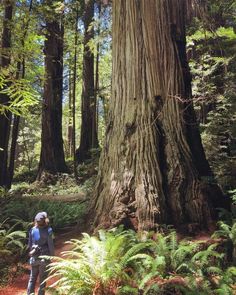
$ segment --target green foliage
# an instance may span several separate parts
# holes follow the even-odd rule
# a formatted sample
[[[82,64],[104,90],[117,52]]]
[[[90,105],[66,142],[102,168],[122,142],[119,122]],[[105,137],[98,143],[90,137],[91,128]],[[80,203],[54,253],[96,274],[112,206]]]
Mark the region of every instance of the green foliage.
[[[8,270],[8,267],[10,264],[15,262],[19,260],[19,256],[23,254],[23,252],[25,249],[25,241],[26,235],[25,231],[20,230],[16,230],[17,223],[11,226],[10,225],[8,221],[9,220],[6,220],[0,223],[0,274],[3,278]]]
[[[86,206],[85,203],[70,202],[60,201],[46,200],[42,200],[32,197],[31,198],[27,197],[28,198],[11,198],[5,201],[1,209],[1,219],[8,217],[13,218],[11,219],[21,220],[29,223],[33,221],[35,216],[37,212],[41,211],[45,211],[49,214],[50,222],[54,230],[68,226],[76,223],[82,220],[86,210]]]
[[[233,294],[233,287],[236,271],[235,267],[229,267],[225,270],[222,261],[226,254],[218,252],[218,244],[212,244],[207,246],[202,242],[194,242],[185,240],[178,241],[176,233],[174,231],[167,235],[157,234],[153,240],[147,237],[145,241],[140,241],[137,234],[131,231],[122,231],[122,229],[116,229],[108,232],[100,231],[98,237],[83,234],[83,239],[70,241],[74,248],[70,251],[64,252],[65,258],[57,258],[54,262],[50,264],[51,272],[51,277],[55,277],[59,278],[53,286],[61,294],[99,294],[103,295],[112,294],[145,294],[149,295],[156,294],[224,294]]]
[[[9,104],[3,105],[5,104],[0,104],[0,113],[5,113],[7,110],[17,115],[24,115],[24,116],[28,115],[29,106],[30,107],[38,103],[38,97],[36,92],[31,86],[28,80],[24,79],[15,79],[8,77],[9,72],[4,68],[0,73],[0,94],[4,94],[4,95],[8,96],[10,101]]]
[[[9,227],[9,223],[8,225],[6,220],[0,224],[0,259],[6,259],[6,256],[10,256],[15,254],[24,249],[24,244],[26,236],[26,233],[22,231],[14,230],[16,225],[15,223],[13,226]],[[22,242],[23,239],[23,244]]]
[[[9,195],[7,189],[3,187],[0,186],[0,198],[3,198],[8,196]]]
[[[189,30],[190,34],[188,37],[188,52],[190,59],[190,65],[193,76],[193,97],[195,104],[195,108],[200,125],[203,144],[206,152],[207,157],[219,184],[226,190],[228,190],[235,186],[235,163],[236,146],[235,143],[236,133],[235,124],[236,116],[235,93],[236,61],[235,57],[236,39],[235,28],[229,13],[232,8],[228,1],[225,3],[218,1],[208,0],[201,20],[196,18]]]
[[[236,189],[234,189],[228,192],[231,194],[232,201],[234,206],[236,206]]]
[[[27,174],[25,173],[31,174],[35,171],[36,173],[35,177],[31,181],[32,183],[35,179],[37,174],[36,169],[38,169],[38,164],[40,153],[40,145],[41,134],[40,118],[38,114],[33,114],[26,120],[21,120],[20,124],[20,128],[17,140],[18,154],[16,163],[15,172],[16,176],[20,174]],[[34,132],[31,131],[34,130]]]
[[[94,185],[96,175],[93,174],[98,172],[94,168],[90,173],[94,175],[87,178],[83,180],[81,176],[80,182],[82,184],[79,186],[72,175],[67,174],[63,174],[51,175],[45,180],[48,182],[35,182],[32,184],[29,183],[36,178],[37,173],[37,169],[31,170],[26,169],[17,172],[15,181],[12,186],[11,190],[8,192],[12,195],[33,196],[37,196],[52,195],[50,196],[62,195],[66,196],[71,194],[78,195],[83,195],[91,192]],[[17,182],[21,180],[23,182]]]
[[[119,232],[121,231],[108,232],[100,231],[98,238],[83,234],[83,238],[81,241],[73,239],[74,251],[68,251],[64,253],[68,258],[64,259],[59,258],[57,261],[51,264],[51,270],[55,272],[53,276],[58,276],[61,278],[56,282],[57,290],[61,290],[61,294],[89,294],[98,289],[102,291],[102,294],[116,294],[111,291],[117,292],[120,286],[124,285],[120,294],[137,294],[137,291],[129,284],[130,280],[130,271],[132,274],[132,270],[130,267],[136,254],[142,252],[147,246],[147,244],[142,242],[137,244],[137,239],[134,232],[130,231]]]
[[[218,223],[219,230],[218,230],[214,233],[213,237],[221,237],[227,239],[231,241],[234,247],[236,247],[236,222],[234,222],[232,226],[225,223],[226,222],[220,221]]]

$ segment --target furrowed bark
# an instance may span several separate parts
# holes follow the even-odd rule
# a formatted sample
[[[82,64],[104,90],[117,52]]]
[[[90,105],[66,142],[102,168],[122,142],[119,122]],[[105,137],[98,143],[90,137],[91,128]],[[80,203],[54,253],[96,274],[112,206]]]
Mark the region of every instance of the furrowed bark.
[[[212,218],[212,202],[207,192],[211,191],[210,185],[202,181],[202,177],[212,176],[210,169],[204,154],[191,100],[191,79],[186,58],[185,47],[185,1],[179,0],[150,0],[147,5],[146,0],[132,1],[113,0],[113,75],[112,96],[105,142],[100,161],[100,167],[92,207],[95,212],[95,226],[111,227],[121,223],[139,229],[149,229],[157,227],[161,223],[169,223],[178,226],[188,223],[196,223],[201,227],[207,227]]]
[[[89,44],[94,37],[94,29],[91,25],[93,20],[94,14],[94,0],[85,0],[84,28],[85,32],[84,35],[84,43],[83,66],[83,82],[82,97],[81,99],[82,103],[81,107],[82,113],[81,134],[80,139],[80,145],[76,152],[77,156],[77,159],[79,163],[91,157],[90,149],[94,148],[98,148],[99,144],[98,143],[97,127],[96,120],[96,103],[95,99],[94,78],[94,55],[89,48]]]
[[[63,37],[64,33],[62,21],[57,19],[60,16],[54,16],[53,19],[46,19],[46,28],[47,28],[45,44],[45,77],[44,92],[42,114],[42,124],[41,147],[41,151],[39,167],[37,178],[39,181],[44,171],[54,174],[61,172],[68,172],[65,162],[62,133],[62,102],[63,80]],[[47,2],[52,5],[53,0]]]

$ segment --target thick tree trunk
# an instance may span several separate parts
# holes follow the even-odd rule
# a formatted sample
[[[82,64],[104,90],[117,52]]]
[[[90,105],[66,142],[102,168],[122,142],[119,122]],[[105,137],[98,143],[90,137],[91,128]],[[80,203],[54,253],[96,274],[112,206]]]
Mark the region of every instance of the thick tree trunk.
[[[0,115],[0,186],[7,186],[7,175],[8,153],[9,137],[10,133],[11,119],[11,113],[7,111],[5,114]],[[7,68],[10,64],[10,60],[11,38],[11,25],[13,10],[13,1],[9,0],[3,1],[4,7],[3,29],[2,34],[1,54],[0,67],[3,68]],[[4,94],[0,94],[0,104],[4,104],[7,105],[9,101],[8,95]]]
[[[94,36],[94,29],[90,27],[93,20],[94,14],[94,0],[85,0],[84,28],[85,29],[84,38],[84,43],[83,66],[83,78],[82,101],[82,107],[81,105],[82,113],[81,135],[80,138],[80,145],[77,151],[77,157],[79,163],[90,157],[90,149],[99,147],[98,142],[96,119],[96,106],[94,86],[94,55],[89,48],[89,44]]]
[[[186,10],[185,1],[179,0],[149,0],[147,5],[146,0],[131,1],[113,0],[113,81],[109,119],[104,147],[100,161],[100,169],[94,194],[95,226],[115,226],[120,223],[140,229],[148,229],[156,227],[159,223],[169,223],[178,226],[188,223],[196,223],[201,227],[206,227],[212,218],[211,197],[208,193],[212,191],[210,185],[203,181],[201,177],[211,177],[212,175],[204,154],[191,100],[191,92],[190,77],[185,50],[185,23],[184,18]]]
[[[41,151],[39,169],[37,179],[39,180],[44,170],[53,174],[60,172],[68,172],[65,162],[62,133],[62,102],[63,80],[63,26],[57,18],[60,16],[54,16],[54,19],[46,19],[46,28],[47,30],[45,44],[45,73],[44,96],[42,114],[42,124],[41,147]]]

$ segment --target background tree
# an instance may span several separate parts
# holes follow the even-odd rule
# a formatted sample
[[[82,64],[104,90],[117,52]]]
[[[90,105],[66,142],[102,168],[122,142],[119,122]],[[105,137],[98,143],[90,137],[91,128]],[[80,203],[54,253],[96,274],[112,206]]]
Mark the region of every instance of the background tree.
[[[46,37],[44,51],[45,49],[45,77],[44,92],[42,114],[42,126],[41,149],[39,168],[37,178],[40,179],[44,171],[54,174],[58,172],[67,172],[68,170],[65,163],[62,134],[62,105],[63,83],[63,33],[64,31],[62,19],[62,15],[63,5],[56,10],[53,5],[53,1],[48,0],[46,3],[50,9],[50,13],[46,15]]]
[[[86,158],[90,158],[90,150],[99,146],[98,142],[96,112],[96,107],[94,79],[94,55],[90,48],[90,44],[94,37],[94,29],[92,24],[94,15],[94,0],[85,0],[84,5],[84,14],[83,18],[84,26],[84,43],[83,66],[83,83],[81,103],[82,119],[81,126],[80,145],[77,151],[77,156],[78,162],[83,162]]]
[[[0,69],[6,71],[5,74],[10,74],[9,70],[11,55],[11,41],[12,31],[11,24],[13,13],[14,1],[10,0],[3,0],[4,9],[3,26],[2,32],[1,43],[1,52]],[[7,174],[8,152],[9,138],[10,134],[11,118],[11,112],[7,110],[4,114],[0,114],[0,186],[7,186]],[[0,93],[0,104],[4,105],[8,105],[10,99],[8,94],[4,93]]]
[[[25,79],[25,48],[24,50],[25,45],[25,41],[28,31],[30,23],[30,16],[32,8],[33,0],[29,1],[28,16],[26,12],[26,16],[22,23],[21,28],[22,34],[19,41],[21,48],[18,58],[16,73],[16,80],[21,79],[19,78]],[[16,151],[17,145],[17,140],[19,131],[20,117],[19,115],[15,114],[14,115],[12,129],[11,141],[10,154],[9,160],[8,171],[7,187],[10,189],[11,187],[14,174],[15,158]]]
[[[186,7],[186,1],[174,0],[163,1],[157,0],[150,0],[148,6],[144,0],[136,1],[132,0],[128,1],[114,0],[113,5],[113,76],[112,95],[109,118],[103,152],[101,157],[97,183],[94,193],[94,209],[96,213],[95,225],[108,226],[113,226],[121,223],[141,229],[149,229],[160,223],[170,223],[179,226],[185,223],[196,223],[203,227],[207,225],[211,219],[211,203],[217,206],[222,204],[222,196],[218,189],[207,183],[207,178],[211,178],[212,174],[205,157],[201,142],[198,128],[195,118],[191,96],[191,78],[186,57],[185,23]]]

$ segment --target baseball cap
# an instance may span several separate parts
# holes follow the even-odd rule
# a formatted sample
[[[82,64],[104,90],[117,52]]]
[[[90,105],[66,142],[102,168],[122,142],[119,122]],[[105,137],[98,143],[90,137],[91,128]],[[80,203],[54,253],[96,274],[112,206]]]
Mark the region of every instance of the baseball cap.
[[[37,213],[35,217],[35,221],[39,221],[47,218],[47,213],[45,212],[41,212]]]

